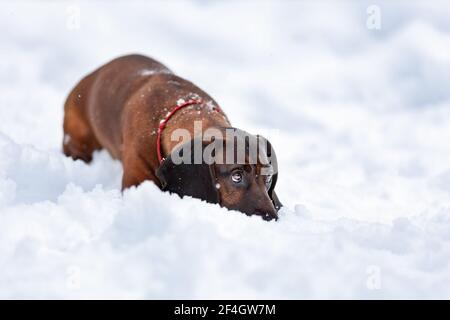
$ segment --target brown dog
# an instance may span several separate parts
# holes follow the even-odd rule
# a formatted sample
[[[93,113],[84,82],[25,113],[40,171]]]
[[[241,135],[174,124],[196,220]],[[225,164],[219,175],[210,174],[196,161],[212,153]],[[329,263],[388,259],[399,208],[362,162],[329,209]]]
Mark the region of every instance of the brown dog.
[[[163,190],[198,198],[249,214],[258,214],[269,220],[277,217],[277,212],[281,205],[274,191],[277,175],[276,158],[269,143],[264,153],[267,161],[263,163],[259,160],[250,164],[247,145],[245,159],[245,163],[207,163],[203,160],[199,163],[187,163],[176,164],[173,160],[173,152],[180,152],[180,144],[186,154],[185,144],[174,138],[180,129],[194,137],[187,142],[193,146],[199,137],[193,125],[195,121],[201,121],[201,133],[208,129],[214,128],[221,132],[232,130],[235,135],[231,144],[235,145],[239,139],[264,140],[258,136],[252,136],[242,131],[232,128],[226,116],[210,96],[190,82],[177,76],[162,64],[145,56],[129,55],[114,60],[101,67],[81,80],[69,95],[65,104],[63,149],[66,155],[90,163],[94,151],[104,148],[115,158],[123,162],[123,172],[122,189],[138,185],[146,180],[151,180]],[[203,152],[213,140],[201,139],[200,147]],[[262,174],[262,168],[270,167],[272,173]]]

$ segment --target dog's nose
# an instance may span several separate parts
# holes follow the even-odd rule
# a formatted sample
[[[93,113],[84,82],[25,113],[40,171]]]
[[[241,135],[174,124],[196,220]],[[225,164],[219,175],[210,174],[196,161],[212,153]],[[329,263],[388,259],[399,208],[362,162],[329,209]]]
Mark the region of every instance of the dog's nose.
[[[265,211],[258,210],[254,213],[257,215],[261,216],[265,221],[278,220],[278,216],[277,213],[272,213]]]

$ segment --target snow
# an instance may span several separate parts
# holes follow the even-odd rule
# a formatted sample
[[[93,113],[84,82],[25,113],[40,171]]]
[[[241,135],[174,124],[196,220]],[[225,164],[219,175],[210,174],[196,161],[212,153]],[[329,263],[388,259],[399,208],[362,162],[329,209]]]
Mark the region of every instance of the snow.
[[[420,2],[377,2],[381,13],[381,30],[366,28],[368,2],[321,3],[293,1],[149,2],[47,2],[3,2],[0,14],[0,240],[0,298],[445,298],[450,299],[450,89],[450,6],[443,1]],[[180,75],[194,82],[215,98],[236,127],[268,137],[277,151],[280,174],[276,190],[285,206],[278,222],[267,222],[193,199],[162,193],[149,182],[120,194],[122,167],[105,152],[96,153],[92,165],[68,159],[61,154],[63,103],[71,87],[84,75],[110,59],[133,51],[153,56]]]

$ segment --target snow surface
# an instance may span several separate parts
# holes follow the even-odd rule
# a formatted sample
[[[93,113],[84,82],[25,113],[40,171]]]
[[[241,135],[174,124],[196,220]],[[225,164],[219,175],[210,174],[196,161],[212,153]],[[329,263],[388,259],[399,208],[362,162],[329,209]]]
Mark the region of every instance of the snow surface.
[[[445,1],[403,2],[376,2],[381,10],[381,30],[366,28],[368,2],[239,1],[57,2],[13,2],[0,5],[0,298],[446,298],[450,298],[450,6]],[[104,152],[97,153],[91,166],[65,158],[61,153],[63,102],[71,87],[86,73],[112,58],[131,52],[152,55],[211,94],[226,112],[234,125],[247,131],[265,134],[277,149],[280,171],[277,193],[285,205],[279,221],[270,223],[193,199],[183,199],[163,193],[150,183],[120,194],[121,165]]]

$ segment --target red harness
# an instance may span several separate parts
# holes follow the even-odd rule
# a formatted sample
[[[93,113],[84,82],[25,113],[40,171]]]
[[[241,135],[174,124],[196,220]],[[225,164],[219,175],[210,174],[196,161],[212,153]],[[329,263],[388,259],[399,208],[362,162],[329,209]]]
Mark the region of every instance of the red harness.
[[[161,144],[161,138],[162,132],[165,127],[167,123],[174,114],[181,109],[196,104],[201,105],[203,101],[200,99],[191,99],[189,100],[184,102],[180,104],[179,104],[170,111],[163,120],[160,121],[160,124],[158,128],[157,137],[157,144],[156,144],[158,160],[160,163],[165,160],[162,155]],[[216,107],[213,108],[218,112],[220,112],[220,108]]]

